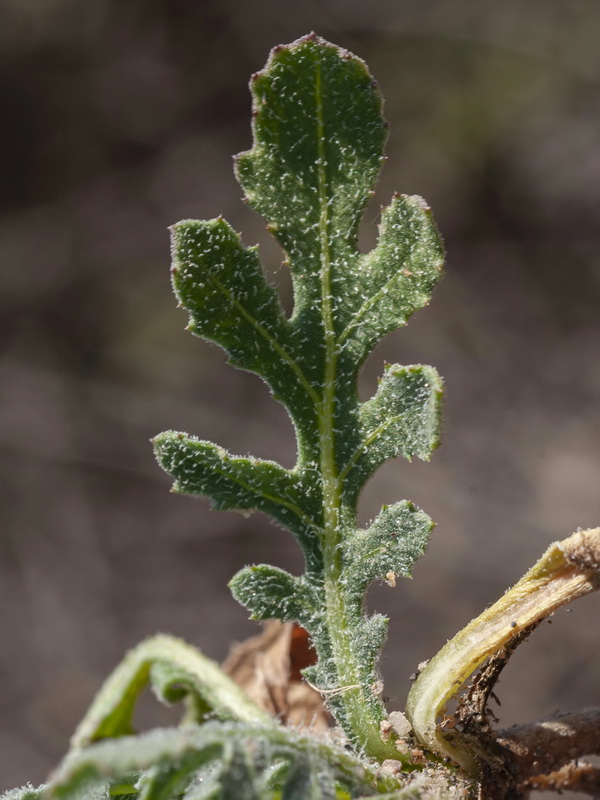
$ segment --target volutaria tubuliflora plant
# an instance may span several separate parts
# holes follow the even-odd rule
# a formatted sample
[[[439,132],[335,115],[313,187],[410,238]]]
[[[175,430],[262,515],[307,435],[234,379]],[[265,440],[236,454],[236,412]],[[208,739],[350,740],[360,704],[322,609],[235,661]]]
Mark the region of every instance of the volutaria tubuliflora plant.
[[[304,680],[318,692],[336,724],[327,732],[285,723],[284,717],[270,714],[214,663],[182,641],[160,635],[135,648],[107,681],[72,738],[71,750],[44,787],[9,791],[4,800],[94,800],[119,796],[128,800],[264,800],[323,800],[376,797],[400,798],[524,797],[535,787],[574,788],[600,797],[600,771],[581,757],[600,753],[600,710],[592,708],[505,731],[492,730],[486,706],[499,673],[516,646],[554,609],[600,587],[600,529],[581,531],[553,545],[513,589],[451,640],[420,672],[409,695],[405,716],[385,709],[377,661],[386,636],[387,618],[365,613],[364,596],[372,581],[405,578],[424,551],[434,523],[407,499],[385,507],[367,529],[357,527],[356,508],[361,488],[379,466],[392,457],[428,459],[439,442],[442,381],[433,367],[387,365],[374,397],[362,403],[357,394],[357,372],[376,344],[426,304],[442,272],[443,248],[429,209],[421,198],[396,195],[382,213],[378,245],[367,255],[357,250],[357,227],[381,167],[386,134],[381,95],[363,61],[313,34],[273,50],[265,69],[252,77],[254,145],[236,159],[236,175],[251,206],[267,219],[269,229],[285,251],[293,279],[294,311],[286,319],[275,291],[265,280],[256,247],[246,248],[225,220],[183,221],[173,227],[173,285],[194,334],[223,346],[233,365],[260,375],[289,413],[297,436],[298,458],[293,470],[270,461],[232,455],[216,445],[179,432],[162,433],[153,441],[159,463],[175,479],[174,491],[209,496],[218,510],[262,510],[295,536],[304,554],[305,572],[297,577],[269,564],[245,567],[231,580],[230,588],[254,619],[295,623],[308,633],[317,661],[304,670]],[[164,703],[184,702],[181,726],[134,735],[131,722],[136,700],[147,683]]]

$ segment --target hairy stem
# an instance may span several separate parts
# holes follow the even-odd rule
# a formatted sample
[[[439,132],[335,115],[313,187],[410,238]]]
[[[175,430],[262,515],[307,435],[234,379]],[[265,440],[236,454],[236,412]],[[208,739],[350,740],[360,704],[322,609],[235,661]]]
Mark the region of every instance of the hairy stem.
[[[318,407],[322,485],[323,489],[323,551],[326,615],[338,680],[339,700],[344,705],[349,728],[346,732],[351,740],[360,747],[367,756],[381,760],[400,756],[391,745],[382,740],[379,729],[379,723],[366,702],[360,678],[359,657],[353,644],[351,621],[348,616],[347,599],[341,581],[341,560],[340,556],[342,479],[338,474],[336,459],[335,417],[336,383],[338,364],[338,344],[334,328],[331,284],[333,264],[330,239],[329,192],[327,177],[321,77],[320,67],[316,74],[315,94],[317,111],[318,175],[320,214],[319,219],[321,304],[324,329],[325,365],[322,400]]]

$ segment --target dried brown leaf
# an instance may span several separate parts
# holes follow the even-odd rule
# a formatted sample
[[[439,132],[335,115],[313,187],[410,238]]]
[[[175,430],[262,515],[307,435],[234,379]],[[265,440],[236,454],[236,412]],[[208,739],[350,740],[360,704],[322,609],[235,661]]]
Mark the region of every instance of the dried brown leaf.
[[[315,662],[316,656],[311,646],[309,637],[305,630],[295,623],[281,623],[277,621],[271,621],[264,624],[262,633],[232,647],[223,665],[223,669],[235,682],[239,684],[259,707],[278,717],[287,725],[302,729],[310,728],[312,732],[330,729],[331,720],[320,695],[302,680],[301,670]]]

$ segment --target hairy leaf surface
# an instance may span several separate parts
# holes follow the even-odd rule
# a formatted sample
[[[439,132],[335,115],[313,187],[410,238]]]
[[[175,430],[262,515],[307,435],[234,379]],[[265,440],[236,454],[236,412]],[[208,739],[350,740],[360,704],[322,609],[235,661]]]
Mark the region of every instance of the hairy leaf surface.
[[[58,769],[44,795],[44,799],[57,798],[64,800],[99,800],[98,793],[106,792],[107,787],[125,786],[133,780],[135,793],[140,792],[140,800],[166,800],[184,795],[193,798],[202,795],[196,784],[208,778],[208,786],[227,800],[239,800],[241,788],[262,800],[273,764],[286,763],[290,768],[282,773],[281,780],[285,785],[286,775],[294,774],[296,765],[299,761],[313,784],[322,776],[337,783],[353,797],[374,790],[383,791],[397,787],[397,781],[378,772],[340,748],[274,725],[208,722],[201,726],[189,725],[175,729],[157,729],[141,736],[130,736],[117,740],[106,740],[70,754]],[[28,796],[17,800],[41,800],[34,796]]]
[[[372,686],[378,682],[377,660],[388,622],[381,616],[364,617],[363,598],[370,581],[406,575],[423,550],[433,523],[407,502],[386,509],[367,532],[357,530],[355,504],[366,481],[384,461],[397,457],[428,459],[438,443],[441,380],[432,367],[388,367],[372,400],[360,403],[356,383],[361,364],[380,339],[406,322],[412,313],[427,304],[442,267],[442,247],[429,210],[421,198],[396,195],[382,214],[378,245],[366,255],[357,248],[357,228],[381,166],[386,132],[380,93],[363,61],[313,35],[273,51],[265,69],[252,77],[254,147],[236,158],[236,173],[251,206],[266,218],[269,229],[284,248],[293,279],[294,309],[290,320],[284,317],[276,293],[265,281],[256,248],[245,248],[229,225],[220,218],[207,222],[185,221],[173,227],[173,284],[181,305],[189,312],[191,331],[223,346],[233,364],[261,375],[290,414],[298,440],[298,460],[293,471],[260,459],[234,457],[217,446],[180,433],[167,432],[154,440],[158,461],[175,478],[174,491],[209,495],[217,509],[255,509],[266,512],[296,535],[306,557],[306,575],[297,577],[264,565],[243,569],[230,583],[235,596],[259,619],[297,620],[309,631],[320,659],[309,674],[355,747],[375,757],[402,759],[393,743],[382,740],[379,727],[386,713]]]

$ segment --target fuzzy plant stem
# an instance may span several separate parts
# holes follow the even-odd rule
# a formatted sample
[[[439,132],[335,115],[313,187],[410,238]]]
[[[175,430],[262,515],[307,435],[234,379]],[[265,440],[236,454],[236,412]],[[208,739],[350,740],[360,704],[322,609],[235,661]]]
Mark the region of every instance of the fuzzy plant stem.
[[[345,716],[351,728],[351,738],[361,742],[365,753],[381,762],[386,758],[398,758],[398,752],[392,745],[381,738],[379,721],[365,701],[358,665],[359,655],[356,651],[351,634],[352,626],[348,616],[347,603],[341,580],[342,566],[339,552],[342,542],[340,511],[343,487],[336,467],[335,446],[335,411],[338,343],[335,335],[332,305],[329,200],[327,195],[326,156],[323,143],[325,139],[320,69],[317,74],[316,97],[318,153],[319,217],[319,233],[321,256],[321,299],[325,346],[325,372],[323,384],[323,398],[318,411],[318,417],[323,495],[323,524],[322,545],[327,628],[330,634],[334,660],[339,680],[340,701],[346,708]]]

